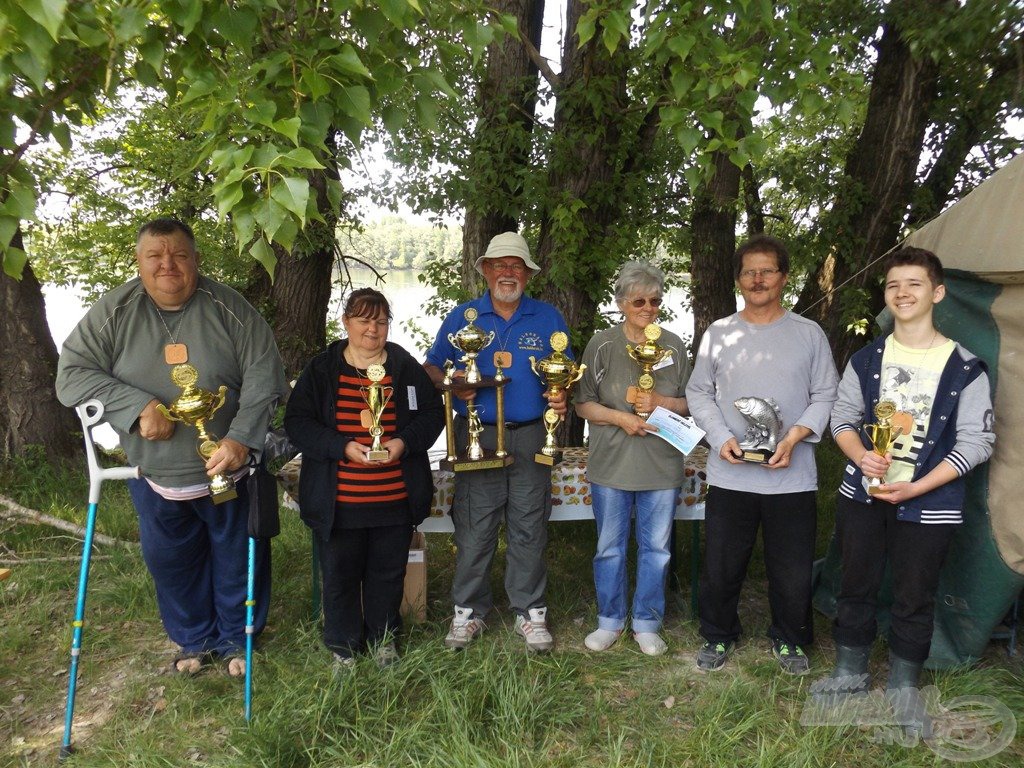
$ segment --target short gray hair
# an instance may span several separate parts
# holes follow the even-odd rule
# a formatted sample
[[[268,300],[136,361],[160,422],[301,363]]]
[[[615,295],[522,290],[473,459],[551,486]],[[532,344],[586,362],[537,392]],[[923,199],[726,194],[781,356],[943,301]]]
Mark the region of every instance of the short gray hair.
[[[631,261],[624,264],[615,283],[614,290],[614,298],[617,303],[623,301],[632,293],[638,289],[655,289],[660,296],[664,290],[664,273],[658,268],[648,262]]]

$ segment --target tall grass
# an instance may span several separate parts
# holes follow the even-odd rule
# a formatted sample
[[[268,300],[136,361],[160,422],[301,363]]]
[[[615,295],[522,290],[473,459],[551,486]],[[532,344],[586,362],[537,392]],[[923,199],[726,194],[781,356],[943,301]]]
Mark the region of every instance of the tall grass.
[[[324,766],[530,767],[683,766],[933,766],[941,761],[929,748],[875,743],[871,729],[800,726],[800,715],[812,680],[829,669],[828,622],[816,616],[819,650],[812,652],[813,674],[805,679],[781,675],[764,634],[768,623],[762,561],[756,553],[740,608],[747,636],[723,671],[708,676],[695,670],[694,655],[700,639],[689,609],[689,524],[679,524],[681,592],[672,598],[664,632],[671,651],[660,658],[645,657],[628,636],[603,655],[583,651],[582,639],[595,623],[590,565],[595,541],[592,523],[553,524],[549,549],[549,607],[558,648],[550,655],[528,655],[505,607],[493,613],[483,640],[461,653],[446,651],[440,642],[447,627],[453,552],[450,536],[428,536],[429,586],[428,623],[407,628],[401,664],[383,671],[364,658],[351,670],[336,673],[319,641],[319,627],[309,613],[309,533],[293,515],[285,512],[282,535],[274,541],[274,592],[270,621],[255,667],[254,721],[247,727],[242,718],[242,684],[218,668],[190,680],[166,672],[173,652],[159,625],[150,581],[138,552],[98,546],[90,585],[75,732],[76,753],[70,766],[263,766],[281,768]],[[75,561],[15,565],[13,577],[0,587],[0,765],[54,765],[61,728],[77,568]],[[0,471],[0,486],[22,504],[73,519],[84,511],[85,485],[78,471],[24,462]],[[944,700],[967,695],[995,696],[1020,717],[1024,712],[1024,667],[995,643],[977,669],[939,672],[932,677]],[[3,548],[14,557],[58,557],[79,553],[80,543],[42,527],[0,523]],[[123,538],[136,538],[134,516],[124,488],[110,482],[101,503],[101,529]],[[819,550],[823,552],[831,531],[832,490],[842,462],[826,447],[821,451],[823,480]],[[1015,766],[1024,760],[1019,739],[1000,754],[977,764]],[[494,593],[502,596],[502,550],[493,575]]]

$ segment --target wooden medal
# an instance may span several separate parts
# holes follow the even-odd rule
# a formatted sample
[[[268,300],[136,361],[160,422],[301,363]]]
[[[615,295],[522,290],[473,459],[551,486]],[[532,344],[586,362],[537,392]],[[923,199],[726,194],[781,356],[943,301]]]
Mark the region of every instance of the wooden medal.
[[[188,359],[188,353],[187,346],[182,343],[171,343],[164,346],[164,352],[165,362],[169,365],[178,365],[187,363]]]

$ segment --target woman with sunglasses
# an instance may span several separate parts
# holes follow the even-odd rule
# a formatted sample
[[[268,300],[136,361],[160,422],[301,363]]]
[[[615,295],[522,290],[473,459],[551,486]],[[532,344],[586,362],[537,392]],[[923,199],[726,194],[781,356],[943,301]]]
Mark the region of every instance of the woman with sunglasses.
[[[585,647],[598,652],[612,647],[625,628],[627,613],[626,555],[632,514],[635,508],[638,553],[636,583],[630,619],[636,642],[646,655],[660,655],[668,648],[660,636],[665,606],[665,587],[670,557],[669,542],[677,497],[684,478],[683,456],[666,442],[649,433],[657,431],[636,413],[648,413],[660,406],[681,415],[689,414],[684,392],[691,368],[682,340],[664,329],[657,343],[671,352],[654,368],[654,389],[649,392],[637,392],[637,380],[642,370],[626,351],[645,341],[644,329],[659,318],[665,277],[659,269],[645,262],[625,263],[615,284],[615,299],[624,319],[620,324],[596,334],[587,345],[582,360],[588,366],[575,394],[576,413],[589,421],[589,451],[587,471],[598,535],[594,567],[599,626],[585,638]]]

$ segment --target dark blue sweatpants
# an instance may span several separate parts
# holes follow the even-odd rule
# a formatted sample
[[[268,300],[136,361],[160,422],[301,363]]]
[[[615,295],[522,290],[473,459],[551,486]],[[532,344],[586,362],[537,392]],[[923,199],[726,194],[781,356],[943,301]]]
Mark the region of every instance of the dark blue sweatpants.
[[[187,653],[205,652],[236,653],[245,648],[245,609],[248,556],[248,497],[244,482],[238,482],[238,499],[215,505],[209,496],[187,501],[166,500],[154,491],[145,479],[128,480],[130,493],[139,518],[143,557],[155,583],[159,611],[168,636]],[[257,636],[266,624],[270,595],[270,546],[267,540],[257,540],[256,553],[255,604],[254,626]]]

